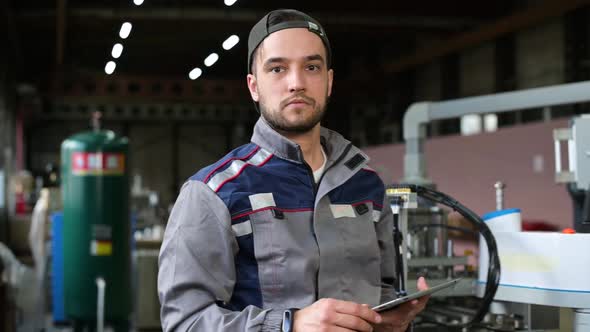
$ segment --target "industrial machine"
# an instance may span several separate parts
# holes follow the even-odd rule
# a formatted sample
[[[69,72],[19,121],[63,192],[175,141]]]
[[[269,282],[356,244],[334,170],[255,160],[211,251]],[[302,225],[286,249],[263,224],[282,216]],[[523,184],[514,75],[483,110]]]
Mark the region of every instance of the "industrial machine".
[[[590,115],[585,115],[572,119],[570,128],[554,129],[555,158],[556,172],[556,182],[561,183],[566,183],[573,201],[574,217],[574,227],[577,232],[590,233]],[[563,170],[562,165],[561,146],[563,141],[567,142],[568,164],[568,170]]]
[[[65,314],[68,319],[74,322],[74,331],[81,331],[88,326],[101,330],[103,322],[112,325],[116,331],[128,331],[132,310],[129,190],[129,177],[127,165],[128,143],[126,138],[117,137],[112,131],[95,130],[74,135],[63,142],[61,150],[63,213],[63,249],[63,265]]]
[[[542,331],[559,328],[559,308],[573,308],[575,315],[573,324],[575,332],[590,331],[590,286],[586,277],[590,271],[590,234],[577,234],[523,232],[518,229],[494,227],[447,195],[434,190],[434,184],[427,178],[423,145],[426,137],[426,126],[430,121],[454,118],[469,114],[497,113],[585,102],[590,101],[590,81],[439,102],[422,102],[411,105],[404,117],[404,137],[406,144],[403,185],[391,186],[387,192],[393,210],[400,264],[403,268],[398,285],[399,292],[411,291],[417,276],[426,275],[434,285],[441,279],[463,276],[462,286],[452,292],[431,299],[429,306],[416,320],[415,331]],[[590,205],[588,191],[590,187],[590,128],[588,116],[572,120],[572,128],[555,132],[557,181],[569,183],[576,210],[576,229],[581,232],[589,228]],[[453,257],[452,244],[445,235],[452,227],[446,223],[446,214],[439,204],[445,205],[458,212],[471,222],[482,236],[479,269],[477,274],[466,268],[465,257]],[[569,140],[569,171],[561,170],[559,142]],[[491,217],[510,213],[502,209],[502,185],[496,185],[499,212]]]

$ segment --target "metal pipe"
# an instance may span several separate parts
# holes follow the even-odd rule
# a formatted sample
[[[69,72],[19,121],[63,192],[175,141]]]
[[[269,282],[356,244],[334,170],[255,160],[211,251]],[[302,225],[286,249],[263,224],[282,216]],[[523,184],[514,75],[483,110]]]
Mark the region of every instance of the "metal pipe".
[[[494,186],[496,190],[496,210],[501,211],[504,207],[504,189],[506,186],[503,182],[499,181],[497,182],[496,182]]]
[[[104,302],[106,285],[106,281],[101,277],[96,278],[97,292],[97,332],[104,332]]]
[[[406,142],[406,152],[404,160],[404,182],[418,184],[433,183],[427,177],[423,145],[426,138],[426,124],[433,120],[439,120],[455,118],[470,114],[498,113],[551,106],[585,102],[590,101],[590,81],[580,82],[509,92],[457,99],[439,102],[420,102],[410,105],[404,116],[404,138]]]

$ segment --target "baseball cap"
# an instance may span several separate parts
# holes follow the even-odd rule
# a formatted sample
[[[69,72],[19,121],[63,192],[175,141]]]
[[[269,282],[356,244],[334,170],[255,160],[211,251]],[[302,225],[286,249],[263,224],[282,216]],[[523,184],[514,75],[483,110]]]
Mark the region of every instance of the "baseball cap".
[[[326,34],[319,22],[310,16],[302,12],[292,9],[278,9],[270,12],[254,25],[250,32],[248,40],[248,73],[251,73],[252,57],[253,53],[266,37],[275,32],[281,30],[293,28],[307,28],[309,31],[318,35],[324,44],[326,49],[327,57],[326,61],[329,69],[331,66],[331,48]],[[295,17],[293,21],[288,19],[273,25],[269,26],[269,24],[276,16]]]

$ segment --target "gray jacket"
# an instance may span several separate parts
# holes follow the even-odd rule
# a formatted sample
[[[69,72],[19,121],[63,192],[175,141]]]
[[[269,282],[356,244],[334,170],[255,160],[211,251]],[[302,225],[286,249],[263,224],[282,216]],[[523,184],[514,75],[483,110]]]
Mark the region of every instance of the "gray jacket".
[[[325,128],[321,129],[322,145],[328,158],[324,174],[317,185],[298,145],[278,134],[261,118],[255,126],[251,143],[236,149],[216,163],[199,171],[183,185],[169,219],[159,257],[158,293],[161,304],[161,318],[164,331],[280,331],[283,311],[288,308],[303,308],[322,298],[332,298],[374,305],[395,297],[394,289],[393,222],[389,205],[385,203],[384,185],[375,172],[367,167],[368,157],[340,135]]]

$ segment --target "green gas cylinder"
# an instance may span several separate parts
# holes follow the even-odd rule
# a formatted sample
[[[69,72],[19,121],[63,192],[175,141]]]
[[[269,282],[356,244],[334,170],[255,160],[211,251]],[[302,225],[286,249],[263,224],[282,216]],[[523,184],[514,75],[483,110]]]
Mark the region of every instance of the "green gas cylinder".
[[[97,277],[106,282],[104,302],[104,316],[106,321],[128,321],[132,310],[130,231],[128,154],[128,142],[126,138],[117,137],[113,131],[95,130],[74,135],[63,141],[61,148],[62,185],[63,204],[64,278],[65,291],[64,296],[66,316],[75,321],[92,322],[97,320]]]

